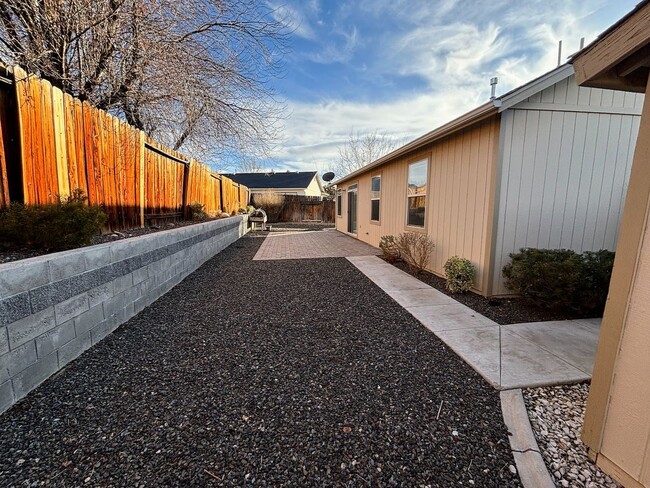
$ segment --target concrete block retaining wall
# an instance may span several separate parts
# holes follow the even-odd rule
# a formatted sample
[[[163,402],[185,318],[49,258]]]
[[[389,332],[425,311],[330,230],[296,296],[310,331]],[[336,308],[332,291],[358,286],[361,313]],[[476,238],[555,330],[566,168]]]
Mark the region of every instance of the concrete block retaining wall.
[[[247,216],[240,216],[180,228],[95,246],[52,254],[0,265],[0,414],[50,376],[167,292],[206,261],[227,247],[247,232]]]

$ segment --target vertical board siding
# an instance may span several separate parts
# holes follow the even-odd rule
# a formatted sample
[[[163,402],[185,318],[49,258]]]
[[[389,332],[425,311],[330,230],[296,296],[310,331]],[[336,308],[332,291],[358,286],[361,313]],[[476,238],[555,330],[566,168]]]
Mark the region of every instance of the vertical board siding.
[[[509,254],[525,247],[571,249],[581,252],[586,250],[615,249],[619,222],[621,216],[640,116],[628,114],[630,109],[641,109],[644,96],[636,94],[620,94],[615,91],[578,87],[573,75],[525,101],[556,104],[547,110],[521,109],[516,106],[502,114],[502,140],[496,233],[495,238],[491,295],[509,294],[503,283],[502,267],[509,262]],[[575,105],[593,108],[593,112],[577,111]],[[599,111],[597,107],[607,107],[609,111]],[[623,113],[613,113],[618,107]]]
[[[491,176],[496,160],[499,131],[499,117],[493,117],[470,128],[436,142],[415,153],[386,164],[360,175],[358,179],[345,182],[340,188],[346,191],[350,185],[358,184],[358,225],[357,238],[374,246],[378,246],[381,236],[398,234],[415,229],[406,227],[406,201],[408,164],[423,159],[429,159],[428,184],[426,204],[426,231],[436,245],[429,267],[430,271],[440,275],[444,275],[444,264],[449,257],[456,255],[470,259],[478,270],[475,280],[475,289],[485,293],[487,266],[486,251],[490,238],[490,220]],[[371,177],[381,174],[380,223],[370,221],[370,193]],[[336,229],[347,232],[347,195],[343,194],[342,217],[336,217]]]
[[[78,188],[87,195],[89,203],[102,205],[108,216],[108,228],[123,229],[144,225],[145,218],[153,216],[180,217],[185,211],[184,206],[200,202],[211,216],[223,211],[231,213],[248,204],[249,192],[246,187],[235,184],[226,177],[216,175],[205,165],[194,160],[184,164],[176,160],[186,160],[181,154],[162,145],[110,114],[72,97],[44,80],[29,76],[19,68],[14,68],[18,127],[9,127],[5,91],[0,92],[0,209],[8,204],[9,196],[5,150],[6,142],[11,138],[10,129],[21,142],[22,198],[25,204],[41,204],[55,202],[59,196],[64,198]]]

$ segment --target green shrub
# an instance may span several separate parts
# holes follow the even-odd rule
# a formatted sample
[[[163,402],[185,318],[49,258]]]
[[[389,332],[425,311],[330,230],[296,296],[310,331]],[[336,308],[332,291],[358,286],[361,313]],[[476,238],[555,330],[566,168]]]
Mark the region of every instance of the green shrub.
[[[425,270],[435,246],[432,240],[426,234],[418,232],[406,232],[398,235],[396,243],[400,256],[409,266],[413,270],[419,272]]]
[[[395,237],[392,235],[387,235],[380,238],[379,246],[383,257],[386,261],[391,263],[396,262],[400,259],[400,252]]]
[[[503,268],[507,288],[539,305],[556,310],[598,314],[602,313],[606,300],[614,257],[614,253],[604,250],[579,254],[570,250],[553,250],[528,248],[510,256],[512,261]]]
[[[470,290],[473,285],[473,280],[476,270],[473,264],[467,259],[456,256],[451,256],[446,262],[444,266],[446,281],[446,286],[449,291],[453,293],[463,293]]]
[[[587,251],[582,254],[584,267],[581,285],[581,302],[583,310],[592,310],[597,313],[602,313],[605,307],[615,257],[615,253],[607,250],[601,250],[593,252]]]
[[[190,205],[190,216],[192,220],[206,220],[209,216],[205,210],[205,205],[199,202],[195,202]]]
[[[107,219],[106,215],[100,206],[85,204],[87,199],[81,190],[77,189],[68,198],[57,198],[57,203],[38,205],[25,205],[13,202],[10,207],[0,212],[0,247],[6,250],[26,248],[56,251],[74,248],[90,244],[92,237],[100,232]]]

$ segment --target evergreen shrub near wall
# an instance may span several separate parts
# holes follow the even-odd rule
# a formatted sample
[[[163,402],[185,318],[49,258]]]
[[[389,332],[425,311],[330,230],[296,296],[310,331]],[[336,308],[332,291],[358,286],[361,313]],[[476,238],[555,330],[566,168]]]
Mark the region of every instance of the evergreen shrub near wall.
[[[18,203],[13,203],[7,208],[0,212],[0,249],[7,250],[26,249],[35,249],[51,251],[59,251],[78,247],[90,244],[92,237],[100,232],[107,219],[106,214],[100,206],[85,204],[86,198],[81,190],[77,189],[68,198],[57,198],[57,203],[38,205],[25,205]]]
[[[523,248],[519,253],[510,254],[511,262],[503,267],[503,274],[506,279],[505,284],[507,288],[539,305],[552,309],[564,311],[573,311],[596,316],[602,314],[606,301],[615,253],[604,250],[579,254],[571,250]]]
[[[444,266],[446,281],[446,286],[449,291],[453,293],[463,293],[469,291],[473,285],[473,281],[476,269],[472,263],[467,259],[456,256],[451,256],[446,262]]]

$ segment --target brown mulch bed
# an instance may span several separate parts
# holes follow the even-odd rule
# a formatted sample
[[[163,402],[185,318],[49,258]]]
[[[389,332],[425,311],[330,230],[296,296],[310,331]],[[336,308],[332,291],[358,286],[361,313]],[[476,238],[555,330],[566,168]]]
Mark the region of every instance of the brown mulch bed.
[[[154,225],[146,226],[142,228],[137,228],[99,234],[93,237],[90,245],[95,245],[144,235],[186,226],[202,223],[218,219],[207,219],[200,221],[192,220],[178,221]],[[19,250],[0,251],[0,264],[6,263],[48,254],[55,252],[39,249],[17,249]]]
[[[447,290],[445,284],[445,279],[425,271],[418,273],[411,271],[406,263],[401,261],[392,264],[423,282],[442,292],[488,318],[502,325],[519,323],[586,318],[592,318],[576,313],[562,313],[537,306],[522,298],[487,298],[472,292],[464,293],[452,293]]]

